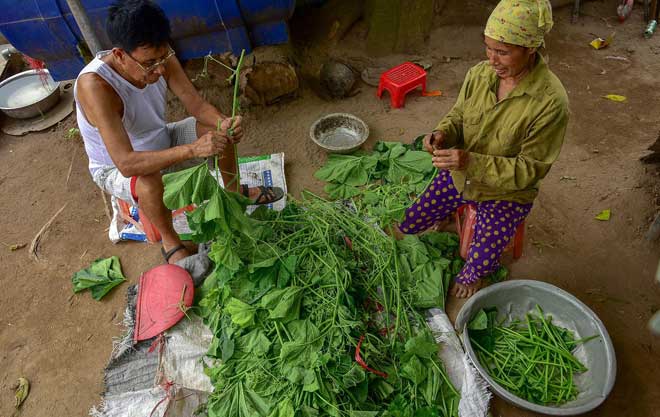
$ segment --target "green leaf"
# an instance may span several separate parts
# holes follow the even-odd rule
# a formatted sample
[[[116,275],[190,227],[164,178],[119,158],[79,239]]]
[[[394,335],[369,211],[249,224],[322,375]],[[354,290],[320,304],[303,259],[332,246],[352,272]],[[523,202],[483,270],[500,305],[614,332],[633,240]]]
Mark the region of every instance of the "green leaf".
[[[595,218],[596,220],[605,221],[609,221],[611,217],[611,210],[609,209],[608,209],[601,211]]]
[[[501,265],[500,266],[496,272],[488,276],[487,279],[492,283],[496,283],[504,281],[508,278],[509,273],[507,268]]]
[[[398,394],[390,403],[387,410],[387,417],[413,417],[414,409],[413,405],[407,402],[402,394]]]
[[[423,333],[409,339],[405,344],[405,352],[408,354],[412,354],[420,358],[424,358],[429,359],[434,358],[437,353],[439,348],[432,336],[428,333]]]
[[[379,153],[380,159],[387,162],[392,159],[395,159],[406,153],[407,151],[406,147],[400,142],[390,142],[380,141],[375,144],[374,150]]]
[[[424,234],[420,236],[420,239],[426,243],[443,251],[445,251],[458,248],[459,244],[459,239],[458,235],[454,233],[432,231]]]
[[[426,370],[422,363],[418,357],[413,355],[401,368],[401,377],[406,378],[412,381],[413,383],[418,385],[422,383],[426,377]]]
[[[225,307],[225,311],[229,314],[233,323],[241,327],[246,327],[251,325],[254,323],[254,319],[256,308],[236,298],[231,298]]]
[[[319,390],[320,386],[317,377],[316,373],[312,370],[307,369],[305,373],[305,376],[303,380],[303,392],[315,392]]]
[[[187,169],[164,175],[163,178],[164,191],[163,200],[167,208],[174,210],[193,204],[200,204],[211,197],[214,191],[219,188],[217,181],[211,176],[206,162],[201,164]]]
[[[299,318],[303,292],[302,288],[294,286],[285,288],[272,290],[261,298],[261,307],[269,311],[269,318],[275,320],[279,320],[285,323],[290,322]]]
[[[29,381],[23,377],[18,378],[17,386],[15,390],[15,409],[19,409],[27,397],[29,393],[30,387]],[[16,415],[18,414],[13,414]]]
[[[439,394],[441,395],[442,384],[441,377],[437,368],[432,366],[427,368],[427,377],[421,387],[420,386],[422,394],[428,405],[432,405],[436,403],[436,400]]]
[[[102,259],[98,259],[93,262],[90,267],[77,272],[72,276],[73,290],[75,294],[86,289],[90,290],[93,298],[98,301],[112,289],[126,280],[121,270],[121,265],[118,256],[111,256],[113,257]]]
[[[386,399],[396,391],[389,383],[382,379],[376,379],[371,385],[371,389],[375,394],[378,399],[382,401]]]
[[[310,368],[314,366],[319,356],[319,351],[322,345],[323,341],[320,337],[320,332],[316,326],[309,320],[298,320],[287,324],[287,328],[292,340],[288,342],[283,342],[280,352],[280,362],[287,364],[287,366],[302,366],[306,368]]]
[[[366,379],[366,375],[364,371],[359,365],[353,364],[349,371],[344,374],[342,378],[342,381],[345,387],[348,388],[354,387],[360,384]]]
[[[233,239],[231,235],[227,235],[223,236],[218,236],[216,240],[212,244],[208,256],[215,264],[223,266],[231,271],[237,271],[243,263],[240,258],[235,248],[236,244],[235,240]]]
[[[366,411],[350,410],[349,413],[349,417],[377,417],[380,413],[380,411]]]
[[[273,409],[269,417],[295,417],[295,412],[293,404],[290,398],[286,398],[280,401]]]
[[[425,246],[416,235],[405,235],[403,239],[397,241],[397,246],[406,256],[413,266],[421,265],[429,261],[429,253]]]
[[[366,184],[369,178],[370,171],[374,169],[377,163],[377,158],[369,156],[363,156],[330,154],[325,165],[315,173],[315,177],[323,181],[337,183],[352,186],[361,186]]]
[[[239,338],[239,344],[241,349],[245,352],[250,353],[258,357],[263,356],[267,354],[272,344],[260,328],[256,328],[251,331],[245,335]]]
[[[291,278],[295,273],[298,260],[298,256],[294,255],[287,256],[286,258],[281,259],[279,254],[276,253],[274,256],[264,259],[258,261],[249,265],[248,269],[250,273],[255,279],[264,280],[279,288],[283,288],[287,286]],[[269,256],[272,251],[269,247],[258,247],[258,256]]]
[[[331,183],[325,185],[324,190],[327,194],[329,199],[333,200],[342,199],[349,199],[356,196],[360,194],[360,190],[353,186],[345,184]]]
[[[484,310],[480,309],[468,325],[468,330],[483,330],[487,328],[488,324],[488,318]]]
[[[301,408],[300,407],[301,415],[303,417],[318,417],[319,415],[319,410],[315,408],[303,404]]]
[[[283,366],[282,371],[283,375],[287,378],[287,380],[293,384],[301,384],[304,379],[306,374],[305,372],[305,368],[297,366],[289,367],[291,366]]]
[[[282,261],[280,261],[280,266],[278,271],[277,286],[279,288],[283,288],[287,286],[291,278],[295,273],[298,260],[298,256],[294,255],[290,255]]]
[[[437,408],[428,407],[424,407],[415,410],[414,417],[440,417],[440,414]]]
[[[266,401],[253,391],[249,389],[244,389],[245,401],[247,406],[244,414],[246,417],[254,415],[252,411],[256,412],[257,415],[262,416],[267,416],[269,413],[269,406]]]
[[[412,274],[414,278],[411,291],[413,297],[412,302],[415,308],[434,308],[432,307],[444,308],[444,302],[446,294],[446,287],[444,283],[444,279],[446,267],[442,267],[436,262],[428,262],[421,267],[415,269]]]
[[[409,151],[402,155],[396,158],[390,158],[389,167],[387,174],[387,179],[392,182],[397,183],[407,182],[410,183],[418,183],[423,182],[427,174],[433,171],[432,158],[428,152],[416,151]]]

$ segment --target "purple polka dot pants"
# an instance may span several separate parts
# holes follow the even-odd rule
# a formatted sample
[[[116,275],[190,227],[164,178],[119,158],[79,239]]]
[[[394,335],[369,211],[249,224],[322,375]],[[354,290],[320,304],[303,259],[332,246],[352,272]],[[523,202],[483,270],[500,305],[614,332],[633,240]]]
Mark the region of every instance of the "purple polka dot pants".
[[[501,254],[514,236],[517,226],[528,216],[533,204],[523,204],[501,200],[492,200],[477,202],[463,199],[462,195],[455,189],[448,170],[440,170],[437,176],[424,192],[420,195],[412,206],[406,210],[406,216],[400,227],[402,232],[408,234],[414,234],[422,232],[455,212],[460,205],[467,204],[474,204],[477,208],[477,218],[473,238],[473,242],[468,252],[468,257],[463,268],[456,278],[457,282],[463,284],[471,284],[476,282],[480,279],[493,273],[498,269]]]

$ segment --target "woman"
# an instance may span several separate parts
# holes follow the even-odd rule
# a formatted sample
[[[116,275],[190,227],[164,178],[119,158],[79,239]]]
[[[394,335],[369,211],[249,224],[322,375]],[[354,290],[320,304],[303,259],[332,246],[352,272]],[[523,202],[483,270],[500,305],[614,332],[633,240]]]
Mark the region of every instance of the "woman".
[[[512,238],[517,227],[529,213],[540,183],[559,154],[568,121],[568,98],[560,81],[548,68],[538,50],[544,43],[544,36],[552,27],[552,10],[549,0],[501,0],[491,15],[484,30],[487,61],[481,62],[469,70],[454,107],[424,140],[425,149],[433,154],[433,165],[439,169],[438,175],[406,213],[406,218],[399,228],[405,233],[419,233],[453,213],[462,204],[471,203],[477,207],[477,219],[473,241],[464,267],[456,278],[452,293],[459,298],[469,298],[479,289],[483,278],[497,270],[501,254]]]

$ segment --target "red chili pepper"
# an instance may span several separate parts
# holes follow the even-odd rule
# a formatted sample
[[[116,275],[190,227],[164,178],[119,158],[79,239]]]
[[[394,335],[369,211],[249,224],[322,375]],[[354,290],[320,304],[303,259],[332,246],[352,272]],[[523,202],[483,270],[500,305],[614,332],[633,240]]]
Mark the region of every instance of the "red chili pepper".
[[[352,241],[348,236],[344,236],[343,238],[346,245],[352,252],[353,249],[353,245]]]
[[[388,374],[374,369],[370,367],[365,363],[360,354],[361,346],[364,339],[364,334],[360,338],[356,348],[355,357],[356,362],[364,369],[367,371],[384,378],[388,378]]]

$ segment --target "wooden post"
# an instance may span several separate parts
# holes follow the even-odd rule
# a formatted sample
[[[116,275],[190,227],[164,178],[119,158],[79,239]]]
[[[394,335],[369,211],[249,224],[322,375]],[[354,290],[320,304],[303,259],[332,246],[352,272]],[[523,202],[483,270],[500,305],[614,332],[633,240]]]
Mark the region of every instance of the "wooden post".
[[[76,22],[80,29],[84,39],[93,56],[100,51],[103,50],[102,45],[95,33],[87,13],[83,7],[80,0],[66,0],[69,7]]]
[[[367,39],[367,47],[369,52],[375,55],[383,55],[393,52],[411,53],[423,46],[430,31],[436,3],[439,0],[367,0],[365,14],[368,23],[369,31]]]

